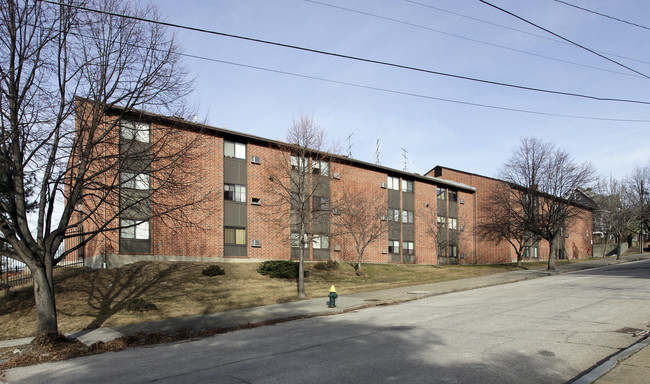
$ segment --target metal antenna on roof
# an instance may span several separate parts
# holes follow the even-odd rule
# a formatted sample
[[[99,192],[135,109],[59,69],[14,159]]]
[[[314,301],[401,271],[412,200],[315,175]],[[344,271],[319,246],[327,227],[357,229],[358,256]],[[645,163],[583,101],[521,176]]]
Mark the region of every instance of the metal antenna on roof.
[[[403,160],[404,166],[403,170],[406,172],[408,172],[408,162],[409,164],[408,156],[408,152],[405,148],[401,147]]]
[[[352,154],[351,149],[353,145],[352,141],[351,143],[351,138],[354,134],[354,132],[353,132],[349,134],[346,140],[348,142],[347,155],[348,157],[352,157]]]
[[[378,165],[380,164],[380,159],[379,161],[380,153],[380,141],[381,140],[377,139],[376,144],[375,154],[376,156],[376,160],[375,164]]]

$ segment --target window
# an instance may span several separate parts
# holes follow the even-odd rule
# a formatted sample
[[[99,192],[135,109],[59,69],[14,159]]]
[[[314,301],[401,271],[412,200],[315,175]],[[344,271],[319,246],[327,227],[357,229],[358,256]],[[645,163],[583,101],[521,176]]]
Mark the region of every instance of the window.
[[[297,233],[293,232],[292,234],[291,232],[291,246],[294,248],[299,248],[300,246],[300,238],[299,233]],[[308,248],[309,247],[308,234],[304,234],[303,237],[304,248]]]
[[[458,221],[456,218],[449,218],[448,221],[448,225],[449,229],[457,229]]]
[[[124,239],[140,239],[145,240],[149,239],[149,221],[140,221],[129,219],[121,219],[120,222],[121,229],[120,230],[120,237]]]
[[[407,180],[402,180],[402,192],[412,193],[413,191],[413,181]]]
[[[449,194],[449,201],[452,202],[457,202],[458,200],[458,192],[456,191],[451,191],[450,189]]]
[[[312,170],[313,174],[320,174],[324,176],[328,176],[329,174],[329,163],[325,161],[313,161],[312,159]]]
[[[404,241],[403,244],[403,255],[413,255],[414,253],[414,243],[410,241]]]
[[[246,228],[242,228],[224,227],[224,243],[227,245],[241,245],[246,246]]]
[[[446,189],[441,187],[438,187],[437,190],[437,198],[440,200],[445,200],[446,198]]]
[[[437,222],[439,226],[444,226],[446,223],[446,218],[443,216],[437,216]]]
[[[312,239],[312,243],[313,249],[329,249],[329,236],[325,235],[314,235]]]
[[[449,257],[456,258],[458,257],[458,246],[454,245],[450,245],[449,248]]]
[[[226,157],[240,159],[246,159],[246,144],[229,141],[224,141],[224,156]]]
[[[313,197],[313,206],[315,211],[329,211],[329,198],[325,197],[322,197],[317,196]]]
[[[134,141],[149,143],[149,134],[150,126],[146,123],[134,122],[122,120],[120,125],[121,125],[120,133],[122,138],[126,140],[136,140]]]
[[[232,184],[224,184],[224,196],[225,200],[240,202],[246,202],[246,186],[242,185]]]
[[[400,220],[400,210],[398,209],[389,208],[388,211],[388,220],[390,221],[399,222]]]
[[[413,211],[408,211],[404,210],[403,212],[402,210],[402,222],[405,223],[413,223],[414,221],[414,215]]]
[[[123,172],[120,174],[121,184],[122,188],[127,188],[141,190],[149,190],[149,174],[138,174],[130,172]]]
[[[389,240],[388,251],[393,254],[399,254],[400,250],[400,246],[399,241],[391,240]]]
[[[388,176],[387,181],[387,188],[390,189],[395,190],[399,190],[399,179],[398,177],[394,177]]]
[[[307,169],[308,163],[308,159],[303,157],[291,156],[290,159],[291,170],[297,170],[304,171]]]

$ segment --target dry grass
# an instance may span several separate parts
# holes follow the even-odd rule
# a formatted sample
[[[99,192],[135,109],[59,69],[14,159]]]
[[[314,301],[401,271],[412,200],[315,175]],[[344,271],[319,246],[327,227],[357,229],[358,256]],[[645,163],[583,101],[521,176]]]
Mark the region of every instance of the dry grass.
[[[140,262],[120,268],[97,270],[85,268],[74,268],[58,270],[56,280],[56,295],[60,331],[66,333],[79,330],[123,325],[146,321],[209,313],[292,301],[296,300],[297,287],[295,280],[275,279],[257,273],[258,263],[246,263],[218,264],[225,269],[225,275],[209,277],[200,274],[207,264],[176,262]],[[472,277],[518,269],[511,265],[471,266],[447,266],[439,268],[433,266],[372,264],[364,265],[364,276],[357,277],[351,264],[341,263],[337,271],[325,271],[314,268],[314,264],[307,264],[306,290],[308,297],[327,297],[330,285],[334,284],[339,294],[343,294]],[[31,285],[13,289],[0,300],[0,340],[34,336],[35,314]],[[134,313],[126,310],[127,303],[138,297],[154,304],[159,310]]]

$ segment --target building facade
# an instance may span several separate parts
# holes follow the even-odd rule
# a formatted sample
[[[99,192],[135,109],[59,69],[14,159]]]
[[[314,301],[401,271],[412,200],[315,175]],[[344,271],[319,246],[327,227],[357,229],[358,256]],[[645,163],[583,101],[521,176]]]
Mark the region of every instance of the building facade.
[[[85,245],[83,251],[89,266],[116,266],[137,261],[184,261],[229,262],[298,258],[301,243],[291,215],[291,198],[282,203],[272,197],[273,179],[278,176],[278,165],[286,168],[289,179],[296,173],[307,174],[310,181],[318,180],[318,186],[310,198],[311,207],[322,207],[318,216],[314,215],[309,224],[305,252],[307,261],[329,260],[354,262],[358,258],[349,235],[337,234],[332,225],[332,215],[337,215],[336,202],[343,191],[356,190],[369,200],[380,202],[386,211],[378,220],[386,221],[387,231],[367,247],[363,260],[370,263],[439,264],[470,264],[509,263],[517,259],[510,245],[489,243],[478,238],[475,229],[482,210],[486,209],[484,198],[486,191],[502,181],[438,166],[426,175],[406,172],[338,155],[295,157],[286,143],[145,112],[127,114],[106,115],[107,122],[119,127],[116,138],[102,150],[121,158],[123,163],[112,177],[119,186],[119,193],[109,202],[84,201],[84,209],[92,211],[92,219],[84,223],[86,231],[104,227],[120,229],[102,231]],[[192,200],[194,195],[214,196],[208,204],[184,207],[183,222],[170,223],[157,204],[146,198],[141,198],[160,183],[157,173],[166,171],[152,162],[141,160],[154,155],[160,133],[172,127],[201,151],[188,159],[196,180],[191,192],[170,193],[161,202],[167,206]],[[573,258],[586,256],[591,236],[591,217],[569,229],[562,248]],[[546,259],[547,245],[540,243],[528,250],[531,259]]]
[[[594,212],[593,208],[581,202],[577,201],[573,203],[575,209],[580,210],[579,218],[562,230],[562,236],[559,237],[556,258],[561,259],[575,259],[593,256],[593,218]],[[490,210],[489,197],[490,193],[507,183],[501,180],[441,166],[437,166],[426,174],[440,179],[451,180],[474,186],[477,190],[473,196],[475,200],[473,205],[476,209],[474,228],[478,228],[479,220]],[[513,247],[505,241],[498,244],[494,243],[475,235],[477,246],[477,260],[481,263],[487,264],[496,263],[509,263],[517,260],[517,256]],[[524,260],[548,260],[549,252],[549,243],[543,239],[527,245],[524,250]]]

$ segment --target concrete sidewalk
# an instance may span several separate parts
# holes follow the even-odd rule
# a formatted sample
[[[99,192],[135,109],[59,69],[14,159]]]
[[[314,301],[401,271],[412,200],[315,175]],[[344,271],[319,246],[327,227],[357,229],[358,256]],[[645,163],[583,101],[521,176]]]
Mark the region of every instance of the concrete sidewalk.
[[[376,291],[348,294],[340,291],[336,309],[327,307],[327,298],[319,298],[210,314],[147,322],[118,327],[83,330],[65,335],[89,345],[99,341],[106,342],[123,336],[136,334],[140,332],[150,333],[155,332],[171,333],[180,328],[197,331],[219,328],[225,329],[248,325],[253,326],[302,318],[337,314],[372,306],[398,303],[442,294],[510,283],[562,273],[574,272],[587,269],[650,258],[650,254],[623,256],[620,261],[613,258],[593,258],[588,261],[576,262],[557,266],[557,271],[551,272],[544,270],[522,270],[465,279]],[[606,376],[599,379],[598,384],[618,382],[633,383],[647,383],[650,376],[650,350],[647,339],[609,358],[573,382],[583,384],[592,382],[611,370]],[[0,341],[0,348],[11,347],[31,343],[32,337],[14,340]],[[618,375],[611,381],[607,381],[610,375]],[[643,381],[633,381],[636,376]]]

